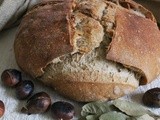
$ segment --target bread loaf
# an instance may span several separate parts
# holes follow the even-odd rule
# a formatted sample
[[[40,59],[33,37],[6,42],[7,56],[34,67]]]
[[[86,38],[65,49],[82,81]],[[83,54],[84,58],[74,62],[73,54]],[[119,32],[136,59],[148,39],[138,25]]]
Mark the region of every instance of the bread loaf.
[[[146,84],[150,82],[160,74],[160,65],[159,61],[160,55],[160,49],[158,45],[160,42],[160,36],[156,21],[152,13],[140,5],[130,0],[53,0],[53,1],[41,3],[32,8],[23,18],[21,23],[14,43],[15,55],[18,64],[21,69],[35,78],[41,81],[45,84],[52,87],[61,94],[73,100],[87,102],[87,101],[106,100],[118,98],[133,91],[138,87],[140,83]]]

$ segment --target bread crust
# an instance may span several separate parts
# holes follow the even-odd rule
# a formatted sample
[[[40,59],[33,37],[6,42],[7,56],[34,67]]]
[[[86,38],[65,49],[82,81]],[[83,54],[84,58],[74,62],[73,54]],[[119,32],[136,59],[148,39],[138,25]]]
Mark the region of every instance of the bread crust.
[[[132,91],[137,88],[139,83],[138,78],[130,68],[134,68],[147,79],[147,82],[151,82],[160,72],[158,62],[159,52],[158,46],[159,41],[158,39],[153,40],[154,36],[158,36],[157,27],[156,29],[155,19],[151,12],[131,0],[118,0],[118,2],[114,3],[115,0],[62,0],[58,0],[56,1],[44,2],[32,8],[24,17],[19,28],[14,45],[16,61],[21,69],[35,78],[39,79],[44,83],[51,86],[61,94],[77,101],[83,101],[108,100],[117,98]],[[120,75],[117,77],[112,77],[108,79],[109,74],[103,74],[105,66],[97,64],[89,64],[95,60],[93,59],[97,59],[102,62],[111,60],[117,62],[117,64],[121,63],[126,66],[127,72],[134,79],[128,81],[127,74],[124,78]],[[137,36],[136,32],[130,29],[129,25],[134,26],[135,25],[138,30],[139,28],[135,18],[142,20],[142,24],[149,24],[147,28],[153,26],[154,33],[151,37],[149,41],[145,34],[139,35]],[[54,70],[50,70],[50,65],[58,66],[60,62],[54,63],[54,60],[58,59],[63,59],[66,55],[70,55],[72,60],[70,62],[62,60],[64,65],[60,69],[55,67],[56,71],[54,74]],[[106,46],[102,47],[103,51],[97,56],[87,55],[89,54],[98,48],[100,48],[104,41]],[[73,62],[78,61],[73,58],[74,54],[81,54],[80,56],[86,58],[79,63],[72,66]],[[124,35],[125,41],[120,44],[117,44],[117,34],[120,33]],[[128,38],[136,36],[141,40],[139,43],[135,42],[133,47],[132,44],[133,38],[131,38],[129,42]],[[124,57],[123,53],[128,52],[130,49],[134,56]],[[73,66],[81,68],[76,70],[79,72],[72,71]],[[83,64],[86,59],[91,59],[87,64]],[[96,74],[94,79],[91,78],[90,74]],[[113,39],[108,50],[107,48],[113,36]],[[146,54],[142,59],[143,54],[138,54],[139,51]],[[132,19],[128,19],[127,15],[131,15]],[[143,45],[144,43],[146,47],[139,47],[139,45]],[[147,35],[152,34],[146,30]],[[125,31],[119,30],[120,28],[125,29]],[[139,61],[134,63],[133,59]],[[118,25],[123,23],[124,27],[120,25]],[[148,43],[147,42],[142,37],[146,38]],[[154,44],[150,43],[152,39]],[[153,59],[149,60],[151,55]],[[133,32],[133,34],[129,34],[129,32]],[[106,69],[111,71],[114,69]],[[132,24],[128,22],[132,22],[135,24]],[[149,62],[149,64],[142,62]],[[80,37],[82,39],[76,39]],[[136,51],[136,55],[133,53]]]
[[[44,68],[55,58],[61,55],[69,53],[73,51],[73,48],[70,43],[70,40],[72,36],[70,24],[71,14],[70,16],[71,10],[71,0],[67,0],[67,1],[56,2],[52,2],[41,4],[40,4],[33,9],[26,15],[25,15],[19,28],[19,33],[18,31],[17,36],[14,44],[15,52],[15,56],[19,66],[26,72],[30,74],[35,77],[40,76],[43,74],[43,68]]]
[[[45,79],[41,78],[40,78],[42,82],[43,82],[51,87],[60,94],[70,99],[81,102],[87,102],[101,100],[110,100],[118,98],[124,95],[124,94],[128,94],[134,91],[137,87],[134,86],[130,84],[125,84],[121,83],[111,82],[110,83],[106,81],[107,82],[102,83],[100,79],[97,79],[97,82],[91,81],[93,82],[88,82],[91,80],[89,79],[85,79],[85,81],[82,80],[78,78],[76,78],[80,80],[75,80],[74,77],[76,76],[72,76],[59,74],[58,76],[54,76],[53,78],[49,77],[45,77]]]
[[[145,84],[150,82],[154,80],[160,73],[160,60],[159,62],[160,54],[160,48],[158,43],[160,43],[160,33],[158,28],[156,24],[152,21],[138,16],[125,10],[118,10],[117,14],[116,15],[116,26],[115,33],[109,48],[107,55],[107,59],[109,59],[123,64],[129,66],[127,67],[132,67],[137,68],[138,71],[141,72],[146,79],[147,80]]]
[[[151,11],[147,10],[146,8],[141,5],[137,3],[132,0],[119,0],[119,4],[123,7],[129,9],[137,10],[144,14],[146,18],[151,20],[156,23],[156,20],[154,16]]]

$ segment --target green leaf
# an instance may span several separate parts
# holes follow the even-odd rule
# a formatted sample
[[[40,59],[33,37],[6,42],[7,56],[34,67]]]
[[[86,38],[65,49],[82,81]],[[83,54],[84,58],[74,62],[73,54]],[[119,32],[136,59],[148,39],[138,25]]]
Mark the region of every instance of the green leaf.
[[[155,119],[147,114],[146,114],[144,115],[143,115],[139,117],[132,117],[126,120],[155,120]]]
[[[86,120],[99,120],[99,115],[88,115],[87,117],[86,115]]]
[[[89,115],[81,117],[77,120],[99,120],[99,116],[101,115]]]
[[[87,104],[82,107],[81,115],[83,116],[92,115],[100,115],[107,112],[114,110],[115,108],[113,105],[108,102],[103,102],[97,101],[99,102],[92,102]]]
[[[125,119],[127,120],[136,120],[136,118],[134,117],[130,117],[130,118]]]
[[[113,105],[119,109],[123,112],[127,114],[127,115],[134,116],[141,116],[145,114],[150,113],[151,114],[146,108],[139,104],[125,100],[121,100],[117,99],[118,100],[113,101]]]
[[[86,117],[81,117],[79,118],[77,119],[79,120],[86,120]]]
[[[155,119],[147,114],[144,115],[139,117],[136,117],[136,120],[155,120]]]
[[[103,114],[99,117],[99,120],[125,120],[130,117],[120,112],[113,111],[111,112],[110,112]]]

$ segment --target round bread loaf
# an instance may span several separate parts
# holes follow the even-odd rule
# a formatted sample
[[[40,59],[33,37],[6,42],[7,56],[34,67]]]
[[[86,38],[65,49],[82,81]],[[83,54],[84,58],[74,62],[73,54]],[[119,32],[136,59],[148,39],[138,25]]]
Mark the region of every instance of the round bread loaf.
[[[157,35],[158,29],[155,19],[152,14],[152,13],[140,5],[130,0],[53,0],[53,1],[41,3],[35,6],[24,16],[19,28],[14,45],[16,61],[21,69],[35,78],[52,87],[61,94],[73,100],[86,102],[89,101],[104,100],[115,99],[133,91],[139,86],[140,82],[146,83],[150,82],[160,74],[160,67],[158,63],[159,52],[155,53],[160,49],[155,49],[156,45],[160,40],[143,40],[143,37],[146,32],[144,27],[147,23],[149,27],[153,27],[155,32],[154,36]],[[147,56],[140,56],[148,52],[151,53]],[[153,62],[153,66],[147,65]],[[151,42],[155,45],[150,44]]]

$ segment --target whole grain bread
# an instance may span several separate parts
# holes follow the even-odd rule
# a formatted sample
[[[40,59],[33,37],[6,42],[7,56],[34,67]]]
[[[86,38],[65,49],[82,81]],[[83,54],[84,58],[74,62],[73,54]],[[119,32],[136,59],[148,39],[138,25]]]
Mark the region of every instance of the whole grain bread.
[[[78,101],[90,101],[114,99],[131,92],[137,88],[141,82],[145,84],[150,82],[159,75],[160,71],[159,62],[158,62],[160,55],[160,50],[157,46],[160,41],[158,37],[160,37],[156,21],[152,13],[140,5],[130,0],[54,0],[39,4],[32,8],[24,17],[22,21],[14,43],[15,55],[18,64],[21,69],[35,78],[52,87],[61,94],[71,99]],[[146,28],[151,28],[154,33],[151,37],[145,37],[150,35],[149,30],[146,30],[145,24],[150,25]],[[123,40],[119,39],[119,36],[122,36]],[[154,39],[154,34],[157,38],[158,39]],[[146,55],[147,51],[151,54]],[[141,24],[136,20],[140,20]],[[152,40],[154,44],[150,44]],[[145,78],[143,82],[141,78]],[[142,44],[145,46],[141,48]],[[141,55],[145,53],[145,56]]]

